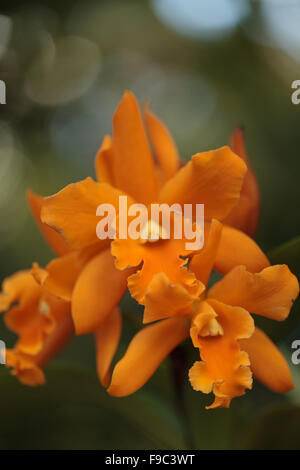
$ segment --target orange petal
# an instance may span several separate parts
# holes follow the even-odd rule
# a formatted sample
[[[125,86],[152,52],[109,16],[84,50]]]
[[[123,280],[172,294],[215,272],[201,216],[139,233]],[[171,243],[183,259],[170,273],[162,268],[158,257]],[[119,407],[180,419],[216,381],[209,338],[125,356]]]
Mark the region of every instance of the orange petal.
[[[104,248],[110,244],[110,239],[99,240],[96,233],[96,228],[100,218],[96,216],[97,207],[101,204],[108,203],[114,206],[117,213],[119,205],[119,196],[124,194],[106,183],[96,183],[91,178],[87,178],[77,183],[69,185],[58,193],[54,195],[44,199],[41,214],[41,218],[43,222],[49,225],[63,235],[73,249],[80,249],[98,243]]]
[[[143,322],[147,323],[170,317],[177,315],[182,316],[193,314],[199,302],[199,295],[205,290],[205,286],[202,284],[197,284],[198,288],[193,295],[188,292],[187,289],[180,284],[171,284],[165,273],[158,273],[153,276],[146,293],[144,302],[145,308],[144,313]],[[190,274],[186,270],[185,275]]]
[[[44,337],[54,328],[54,318],[48,305],[46,311],[42,302],[42,289],[36,282],[31,275],[29,271],[21,271],[6,279],[3,283],[3,290],[0,296],[0,304],[3,310],[8,310],[5,314],[4,319],[6,326],[12,331],[20,336],[19,343],[19,347],[24,353],[34,354],[38,352],[41,347]],[[11,309],[10,304],[14,304]]]
[[[25,353],[34,355],[38,353],[42,347],[45,338],[54,328],[56,324],[70,309],[69,304],[48,293],[42,289],[40,285],[36,282],[29,271],[21,271],[8,278],[3,283],[3,290],[0,295],[0,304],[3,310],[7,310],[4,316],[5,325],[19,336],[18,343],[18,349]],[[9,307],[13,304],[12,308]]]
[[[104,182],[114,185],[113,166],[113,147],[112,138],[109,136],[105,136],[102,145],[99,150],[96,156],[95,163],[95,167],[97,179],[100,182]]]
[[[44,198],[34,193],[30,189],[27,192],[27,200],[32,213],[40,229],[46,240],[55,253],[59,256],[61,256],[69,252],[71,249],[62,237],[54,230],[50,227],[42,223],[40,217],[41,213],[42,203]]]
[[[295,388],[294,386],[292,376],[287,361],[276,346],[264,332],[257,327],[251,338],[240,341],[241,348],[248,353],[251,365],[251,369],[255,377],[272,390],[279,393],[286,392]]]
[[[109,383],[111,374],[110,369],[111,363],[119,343],[122,321],[120,312],[117,307],[107,318],[95,333],[96,352],[97,370],[100,381],[103,386],[107,387]]]
[[[189,373],[190,381],[194,389],[206,393],[214,392],[216,398],[214,403],[206,408],[223,407],[228,407],[232,398],[243,395],[246,388],[251,388],[252,384],[251,372],[249,368],[249,360],[247,354],[241,350],[238,341],[240,339],[250,337],[254,330],[254,323],[250,314],[245,310],[239,307],[232,307],[211,299],[207,302],[214,311],[218,322],[222,326],[223,334],[215,336],[201,336],[202,324],[197,340],[202,361],[194,364]],[[194,320],[192,324],[192,328],[196,328],[198,322]],[[205,309],[201,309],[200,315],[205,314]],[[193,331],[193,336],[195,341],[195,331]],[[211,314],[210,308],[206,313]]]
[[[21,383],[30,386],[37,386],[45,383],[45,377],[42,368],[45,364],[61,350],[69,340],[73,333],[73,325],[71,315],[67,314],[62,318],[53,331],[53,332],[46,337],[43,343],[43,347],[38,354],[32,355],[24,353],[20,348],[20,344],[19,341],[14,349],[6,351],[6,365],[13,368],[11,374],[17,376]]]
[[[244,265],[249,272],[258,272],[270,265],[270,263],[268,259],[253,239],[252,239],[244,233],[234,228],[223,225],[222,234],[215,262],[214,269],[222,274],[226,274],[233,268],[238,265]]]
[[[188,333],[188,320],[181,318],[171,318],[148,326],[139,331],[134,337],[122,359],[116,365],[113,371],[111,383],[108,389],[109,394],[120,397],[132,394],[144,385],[153,374],[164,359],[173,349],[187,337]]]
[[[42,315],[36,315],[28,319],[26,325],[24,323],[21,328],[14,327],[14,331],[19,334],[18,347],[21,351],[27,354],[34,355],[38,353],[41,350],[45,337],[53,331],[55,323],[51,315],[48,315],[43,318]],[[10,315],[6,317],[6,324],[12,331],[11,324],[12,313],[14,313],[14,323],[16,324],[20,316],[23,312],[19,311],[15,308],[10,311]]]
[[[133,197],[139,202],[148,203],[152,202],[157,199],[158,187],[158,183],[154,164],[145,132],[137,101],[131,92],[126,91],[113,117],[113,135],[114,165],[113,169],[116,187],[122,190]]]
[[[201,337],[199,338],[200,334],[209,321],[217,317],[216,313],[210,304],[205,301],[201,301],[198,307],[197,313],[194,316],[191,324],[190,333],[191,339],[195,348],[200,348],[200,344]]]
[[[115,268],[113,259],[108,249],[94,257],[84,268],[80,274],[74,289],[72,299],[72,312],[76,333],[79,334],[91,333],[98,329],[103,322],[110,313],[117,305],[121,299],[127,287],[127,278],[131,271],[121,271]]]
[[[181,310],[183,307],[186,315],[186,308],[188,305],[192,306],[195,301],[204,288],[201,282],[197,280],[194,274],[185,266],[187,259],[182,259],[182,256],[186,255],[185,244],[185,240],[171,240],[160,240],[153,243],[148,243],[142,244],[138,241],[130,240],[117,240],[112,243],[112,254],[117,257],[116,266],[121,269],[129,265],[136,266],[143,262],[142,268],[128,278],[128,287],[132,296],[140,303],[145,305],[147,292],[147,308],[145,312],[144,322],[152,321],[172,315],[176,313],[182,314]],[[163,312],[162,305],[168,305],[171,310]],[[164,301],[166,304],[160,304],[161,297],[165,297]],[[174,295],[177,300],[176,304],[173,303]],[[158,273],[164,274],[159,276],[154,279]]]
[[[244,160],[247,166],[247,172],[242,187],[240,200],[237,204],[231,211],[223,222],[238,229],[246,233],[252,237],[255,233],[257,228],[260,212],[260,197],[258,183],[255,174],[247,156],[245,147],[243,130],[241,128],[237,128],[231,136],[231,149]]]
[[[180,166],[180,160],[176,146],[170,133],[163,123],[150,111],[149,105],[145,105],[144,112],[146,124],[149,135],[154,151],[155,156],[164,181],[168,180],[176,173]]]
[[[39,297],[41,293],[41,288],[35,281],[28,270],[22,270],[24,271],[19,271],[13,275],[5,279],[2,284],[2,290],[0,294],[0,312],[5,311],[9,309],[11,305],[17,301],[23,305],[29,305],[38,302]]]
[[[46,382],[44,374],[41,368],[37,366],[31,356],[22,352],[17,348],[6,350],[6,365],[14,370],[10,371],[12,375],[17,376],[21,383],[28,386],[37,386],[42,385]]]
[[[31,272],[36,281],[42,286],[54,295],[68,301],[71,301],[73,289],[82,268],[78,261],[77,252],[73,252],[65,256],[53,260],[47,265],[45,269],[39,267],[38,263],[34,263]]]
[[[253,274],[247,271],[244,266],[238,266],[228,273],[222,280],[218,282],[208,291],[208,298],[215,298],[227,304],[240,306],[252,313],[261,315],[279,321],[284,320],[288,315],[294,301],[297,297],[299,292],[299,285],[296,277],[290,271],[286,265],[276,265],[264,269],[259,273]]]
[[[206,227],[204,241],[204,245],[202,249],[199,253],[192,257],[189,268],[204,285],[207,285],[210,275],[214,265],[218,250],[221,238],[223,225],[214,218],[211,224],[205,224]]]
[[[192,157],[191,161],[178,171],[175,176],[168,181],[163,187],[159,197],[160,201],[170,204],[176,203],[183,204],[193,204],[200,203],[204,204],[205,218],[208,220],[212,218],[221,219],[225,217],[237,202],[239,198],[243,180],[246,170],[246,166],[240,157],[233,153],[229,147],[223,147],[216,150],[197,154]]]
[[[68,305],[67,310],[64,315],[57,323],[55,327],[51,333],[46,337],[42,348],[35,358],[36,364],[40,366],[44,366],[63,349],[72,337],[74,333],[74,326],[71,314],[70,313],[70,304],[66,304]]]

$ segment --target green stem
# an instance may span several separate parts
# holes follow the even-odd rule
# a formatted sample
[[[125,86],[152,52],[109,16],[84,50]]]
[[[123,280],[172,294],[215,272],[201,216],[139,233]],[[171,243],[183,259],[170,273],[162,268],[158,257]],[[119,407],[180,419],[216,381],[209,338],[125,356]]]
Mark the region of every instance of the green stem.
[[[172,375],[175,391],[175,395],[177,407],[179,414],[180,420],[182,425],[184,437],[189,449],[195,449],[194,441],[190,426],[190,423],[187,410],[184,389],[185,391],[186,371],[186,356],[184,348],[181,344],[171,352],[172,371]]]

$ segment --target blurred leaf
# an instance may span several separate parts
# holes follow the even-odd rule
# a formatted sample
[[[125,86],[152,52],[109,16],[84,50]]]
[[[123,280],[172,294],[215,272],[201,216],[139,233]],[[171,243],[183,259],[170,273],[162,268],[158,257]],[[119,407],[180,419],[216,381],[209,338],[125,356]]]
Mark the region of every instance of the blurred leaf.
[[[287,264],[292,272],[299,278],[300,276],[300,236],[299,236],[281,245],[270,252],[268,256],[272,264]]]
[[[174,409],[154,395],[144,391],[140,391],[134,395],[124,398],[109,397],[100,385],[96,376],[86,371],[58,365],[47,370],[47,383],[44,387],[31,388],[20,385],[8,372],[4,367],[0,369],[0,385],[1,393],[0,414],[1,418],[0,441],[0,448],[5,449],[171,449],[186,449],[183,439],[178,417]]]
[[[289,405],[285,405],[270,410],[261,415],[251,426],[245,441],[243,448],[254,450],[300,450],[300,437],[299,433],[300,425],[300,407]]]
[[[232,428],[233,424],[233,411],[229,409],[206,410],[205,406],[209,405],[213,400],[212,393],[208,396],[193,390],[190,384],[187,384],[185,395],[188,417],[190,425],[190,432],[193,442],[194,449],[205,450],[221,450],[230,448],[233,432]]]

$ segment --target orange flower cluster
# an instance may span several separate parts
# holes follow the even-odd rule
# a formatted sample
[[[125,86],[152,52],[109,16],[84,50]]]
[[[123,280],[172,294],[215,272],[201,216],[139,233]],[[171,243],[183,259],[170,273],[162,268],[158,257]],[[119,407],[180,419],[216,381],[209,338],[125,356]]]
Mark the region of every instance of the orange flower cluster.
[[[262,315],[278,322],[286,319],[299,290],[298,281],[286,265],[270,266],[270,262],[252,238],[257,226],[259,214],[259,192],[256,179],[246,155],[242,129],[234,131],[230,146],[194,155],[186,165],[181,162],[172,137],[162,122],[145,106],[142,116],[133,93],[126,92],[114,115],[112,136],[105,136],[95,162],[97,182],[90,178],[69,185],[53,196],[43,198],[29,191],[27,196],[31,210],[44,236],[57,255],[44,269],[34,262],[31,270],[19,272],[4,281],[0,301],[6,325],[19,336],[15,347],[7,352],[7,364],[23,384],[39,385],[45,382],[43,366],[56,355],[72,335],[93,333],[95,337],[98,375],[101,382],[112,396],[124,396],[134,392],[144,385],[167,355],[190,335],[193,346],[199,351],[199,360],[189,370],[189,379],[194,389],[207,393],[213,392],[215,399],[210,408],[229,406],[232,398],[243,395],[252,385],[252,374],[277,393],[294,388],[290,371],[285,359],[269,338],[255,326],[253,315]],[[193,252],[185,249],[185,240],[176,239],[138,240],[120,238],[100,240],[95,233],[98,220],[96,210],[100,203],[112,203],[118,215],[119,195],[127,195],[131,203],[205,204],[205,232],[203,249]],[[111,365],[120,339],[122,320],[118,305],[127,288],[134,299],[144,307],[143,321],[146,325],[132,339],[125,354],[111,371]],[[209,289],[208,284],[213,270],[224,276]]]

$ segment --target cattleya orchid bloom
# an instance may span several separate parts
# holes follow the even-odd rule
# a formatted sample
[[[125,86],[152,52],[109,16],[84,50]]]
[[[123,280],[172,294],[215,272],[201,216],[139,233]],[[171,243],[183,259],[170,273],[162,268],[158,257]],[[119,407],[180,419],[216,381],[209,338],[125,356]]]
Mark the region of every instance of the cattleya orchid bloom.
[[[18,335],[18,339],[14,348],[6,351],[6,365],[13,368],[12,374],[17,376],[21,382],[27,385],[41,385],[46,381],[41,367],[62,348],[73,332],[73,324],[70,313],[70,304],[52,295],[41,287],[33,278],[30,271],[20,271],[5,280],[3,284],[3,290],[0,296],[0,310],[5,311],[4,320],[8,328]]]
[[[286,267],[270,267],[268,259],[250,236],[255,232],[259,214],[259,194],[256,179],[247,159],[242,130],[238,129],[233,133],[231,146],[197,154],[184,166],[180,160],[172,137],[161,121],[145,106],[143,112],[144,122],[134,95],[127,91],[114,115],[112,137],[106,136],[96,157],[96,182],[89,178],[68,186],[58,193],[45,199],[28,192],[29,205],[45,237],[58,256],[42,269],[36,262],[26,276],[39,292],[37,315],[38,336],[25,308],[21,323],[24,331],[14,330],[21,335],[16,347],[6,356],[15,373],[25,383],[32,385],[44,382],[42,366],[56,353],[73,330],[73,322],[77,334],[95,333],[97,368],[100,381],[112,395],[121,396],[132,393],[145,383],[168,353],[190,334],[195,347],[199,349],[202,360],[191,368],[190,379],[193,387],[206,393],[213,391],[216,397],[213,406],[228,406],[232,398],[243,394],[251,385],[251,372],[275,390],[274,380],[267,380],[258,359],[262,349],[267,353],[266,362],[278,364],[278,392],[291,388],[292,380],[284,359],[274,345],[258,330],[254,330],[253,320],[249,312],[269,316],[264,309],[252,308],[257,291],[249,294],[249,302],[244,303],[245,288],[241,283],[241,295],[226,301],[206,288],[212,269],[225,276],[220,284],[240,275],[247,285],[258,284],[261,278],[261,300],[277,311],[285,309],[285,317],[298,291],[298,283]],[[185,239],[164,239],[162,227],[149,220],[142,239],[123,239],[117,232],[114,240],[100,240],[95,233],[98,221],[97,208],[100,204],[112,204],[119,218],[119,196],[126,196],[129,208],[134,203],[152,204],[205,204],[204,247],[199,251],[186,250]],[[111,379],[110,367],[121,334],[121,316],[117,306],[127,288],[135,300],[144,306],[144,323],[157,322],[142,329],[132,341],[126,354],[116,366]],[[51,320],[44,318],[43,300],[45,296],[69,309],[62,322],[55,313],[57,307],[50,308]],[[19,347],[25,342],[24,330],[40,340],[39,349],[29,352]],[[224,368],[220,367],[219,346],[227,359]],[[25,289],[15,299],[22,308]],[[54,329],[49,328],[53,319],[57,322]],[[11,305],[7,301],[2,310],[6,310]],[[158,237],[152,239],[152,227]]]
[[[19,336],[15,348],[6,350],[6,365],[12,368],[12,374],[17,376],[23,384],[33,386],[45,383],[43,368],[66,344],[74,334],[74,328],[71,313],[71,306],[67,289],[75,283],[82,267],[75,255],[59,234],[49,227],[41,223],[40,216],[42,198],[28,190],[27,197],[30,208],[41,230],[44,237],[54,252],[61,257],[55,259],[47,265],[58,274],[57,284],[48,286],[44,271],[35,264],[31,271],[21,271],[4,280],[0,297],[0,311],[5,311],[4,320],[7,326]],[[121,329],[121,316],[117,307],[108,318],[95,333],[98,374],[104,386],[108,383],[110,363],[119,341]]]
[[[135,392],[150,378],[167,354],[190,334],[194,346],[198,348],[202,361],[195,363],[189,373],[190,381],[194,389],[206,393],[214,392],[215,402],[206,408],[229,407],[232,398],[243,395],[246,389],[252,388],[252,373],[267,386],[276,392],[285,392],[294,388],[290,371],[287,362],[272,341],[259,329],[255,328],[254,321],[250,313],[261,315],[274,320],[283,321],[288,315],[291,307],[298,294],[299,286],[296,278],[285,265],[266,267],[256,274],[246,270],[245,266],[236,266],[204,294],[200,295],[196,311],[188,310],[185,305],[174,317],[171,297],[162,299],[159,304],[154,296],[150,295],[146,303],[145,314],[151,316],[151,320],[157,322],[144,328],[135,335],[122,359],[115,366],[108,392],[115,396],[124,396]],[[190,268],[203,283],[207,284],[216,258],[223,228],[221,223],[214,220],[210,228],[206,247],[192,258]]]
[[[99,182],[95,182],[90,178],[68,186],[55,195],[44,199],[41,214],[41,220],[60,233],[85,266],[75,284],[68,287],[68,296],[71,292],[72,312],[75,328],[78,334],[94,332],[114,309],[128,286],[131,294],[139,302],[144,304],[146,291],[154,289],[160,278],[160,288],[164,283],[166,292],[170,290],[170,286],[175,285],[178,304],[184,302],[195,303],[204,287],[186,265],[192,253],[185,252],[183,240],[160,240],[156,242],[116,238],[111,244],[109,239],[101,240],[97,237],[95,228],[100,219],[96,214],[97,207],[102,203],[111,203],[118,213],[120,195],[128,196],[129,206],[135,202],[147,204],[156,203],[175,204],[204,203],[207,227],[213,218],[222,219],[230,214],[239,200],[244,177],[249,177],[244,160],[227,147],[194,155],[189,163],[182,166],[174,142],[165,126],[151,113],[148,107],[144,108],[145,128],[136,99],[130,92],[126,92],[113,117],[113,137],[106,136],[96,158],[96,171]],[[267,259],[252,239],[242,232],[226,225],[223,232],[216,263],[221,273],[225,273],[237,264],[244,263],[251,272],[263,268]],[[52,264],[39,274],[40,280],[46,279],[48,286],[58,286],[58,271]],[[112,273],[113,256],[117,270]],[[151,142],[155,158],[153,158],[148,136]],[[54,266],[61,265],[65,262],[61,259]],[[123,273],[118,280],[116,272]]]
[[[6,365],[12,369],[12,374],[17,376],[23,384],[33,386],[45,383],[45,378],[42,367],[63,348],[73,334],[74,330],[71,314],[71,307],[70,302],[63,300],[52,294],[37,283],[28,269],[18,272],[4,280],[0,297],[0,311],[5,312],[4,320],[8,328],[19,336],[14,348],[6,350]],[[40,214],[42,198],[28,190],[27,197],[30,208],[45,238],[53,250],[59,255],[69,254],[70,249],[63,239],[52,229],[42,224],[40,220]]]

